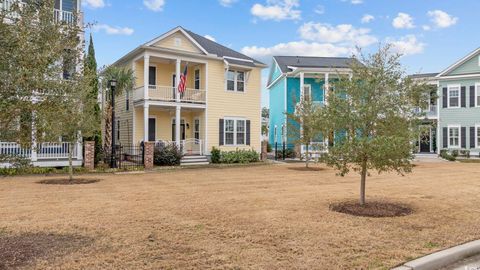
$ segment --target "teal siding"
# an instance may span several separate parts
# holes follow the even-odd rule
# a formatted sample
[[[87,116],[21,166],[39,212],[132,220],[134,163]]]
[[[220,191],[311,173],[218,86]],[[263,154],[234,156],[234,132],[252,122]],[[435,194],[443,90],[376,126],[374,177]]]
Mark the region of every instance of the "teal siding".
[[[445,81],[440,80],[439,85],[440,102],[439,119],[439,131],[440,133],[437,140],[437,144],[439,147],[439,149],[444,149],[443,138],[443,128],[449,125],[459,125],[462,127],[466,127],[466,132],[465,136],[466,142],[466,149],[474,150],[476,152],[480,150],[470,146],[470,127],[474,127],[476,125],[480,125],[480,107],[470,107],[470,86],[474,86],[476,83],[480,83],[480,76],[476,79],[454,80]],[[447,87],[453,84],[459,84],[466,87],[466,108],[443,108],[442,105],[443,94],[442,92],[444,87]]]
[[[479,60],[480,54],[478,54],[471,58],[471,59],[455,69],[446,75],[459,75],[463,74],[480,73],[480,69]]]
[[[281,71],[275,63],[273,63],[272,66],[274,68],[271,74],[270,81],[271,82],[275,81],[278,77],[282,75],[282,72]]]
[[[281,142],[281,126],[285,123],[286,119],[285,113],[285,97],[284,99],[285,91],[285,78],[283,78],[278,81],[274,85],[270,87],[269,92],[269,100],[270,104],[269,105],[270,109],[269,124],[269,142],[272,146],[275,141],[275,135],[274,133],[276,124],[277,128],[277,142]]]

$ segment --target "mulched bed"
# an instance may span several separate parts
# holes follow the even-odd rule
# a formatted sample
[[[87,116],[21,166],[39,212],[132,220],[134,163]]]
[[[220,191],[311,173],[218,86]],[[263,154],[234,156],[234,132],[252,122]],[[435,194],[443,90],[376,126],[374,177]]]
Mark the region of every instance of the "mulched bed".
[[[291,167],[288,169],[298,171],[306,171],[304,172],[313,171],[320,171],[324,170],[324,168],[316,167]]]
[[[363,206],[360,205],[358,201],[345,201],[347,202],[334,203],[330,204],[330,210],[342,213],[356,216],[369,217],[379,218],[384,217],[398,217],[405,216],[409,215],[413,213],[413,209],[409,206],[404,204],[388,202],[384,201],[372,201],[368,202]]]
[[[33,263],[38,259],[44,259],[57,257],[60,255],[72,252],[92,243],[92,239],[83,236],[75,235],[67,235],[48,233],[26,233],[18,235],[13,235],[5,233],[0,233],[0,269],[10,269],[17,268],[29,265]]]
[[[42,184],[55,185],[73,185],[90,184],[99,182],[101,180],[95,179],[89,179],[75,178],[71,181],[68,179],[53,179],[43,180],[36,183]]]

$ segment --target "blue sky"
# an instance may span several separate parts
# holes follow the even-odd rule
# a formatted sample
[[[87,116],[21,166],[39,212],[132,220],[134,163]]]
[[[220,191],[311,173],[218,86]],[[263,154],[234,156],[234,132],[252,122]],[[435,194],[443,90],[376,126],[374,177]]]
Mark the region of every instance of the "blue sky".
[[[369,53],[377,48],[380,41],[394,43],[396,50],[405,54],[402,61],[408,73],[425,72],[438,72],[480,46],[478,12],[480,8],[480,1],[476,0],[281,0],[131,0],[127,1],[111,0],[83,0],[83,9],[86,22],[96,23],[92,29],[96,51],[97,61],[100,66],[110,64],[139,45],[179,25],[199,34],[210,36],[218,42],[269,64],[272,55],[349,56],[357,44]],[[268,93],[262,89],[262,103],[268,105]]]

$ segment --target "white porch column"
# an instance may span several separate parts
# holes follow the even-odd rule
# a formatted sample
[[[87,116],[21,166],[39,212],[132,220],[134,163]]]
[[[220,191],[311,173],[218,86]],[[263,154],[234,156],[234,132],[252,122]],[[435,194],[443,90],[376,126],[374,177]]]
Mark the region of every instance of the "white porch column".
[[[329,87],[329,73],[325,73],[325,85],[324,89],[325,87],[324,96],[324,103],[327,104],[328,104]]]
[[[77,137],[77,145],[76,143],[77,151],[77,160],[83,160],[83,148],[82,135],[81,131],[79,131]]]
[[[180,134],[181,116],[181,107],[177,105],[176,108],[175,125],[175,141],[178,147],[179,146],[180,148],[180,140],[181,142]]]
[[[144,57],[144,99],[147,100],[148,100],[149,96],[149,62],[150,56],[147,54],[145,54]],[[148,118],[147,119],[148,121]]]
[[[178,90],[179,82],[180,84],[181,68],[181,59],[177,58],[176,61],[176,80],[175,85],[177,88],[175,92],[175,94],[176,102],[180,102],[180,95]],[[178,106],[177,109],[178,111]]]
[[[144,103],[144,142],[148,142],[149,140],[149,105],[147,102],[145,105]]]
[[[300,100],[303,100],[304,94],[304,74],[302,71],[300,74]]]

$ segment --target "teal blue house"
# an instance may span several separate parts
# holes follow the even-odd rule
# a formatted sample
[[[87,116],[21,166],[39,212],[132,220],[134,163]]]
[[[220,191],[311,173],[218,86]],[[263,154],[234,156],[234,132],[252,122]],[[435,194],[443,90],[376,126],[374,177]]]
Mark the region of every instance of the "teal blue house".
[[[269,138],[269,142],[273,147],[277,142],[279,146],[285,141],[289,149],[293,149],[295,139],[291,136],[287,136],[288,131],[286,112],[293,113],[295,109],[295,106],[302,96],[311,98],[313,102],[320,104],[324,104],[326,96],[325,93],[329,86],[329,82],[335,80],[336,76],[343,75],[351,73],[350,67],[352,60],[351,58],[337,57],[312,57],[290,56],[274,56],[270,70],[267,85],[270,99]],[[320,138],[313,144],[324,144],[328,142],[327,138]],[[304,148],[302,145],[301,149],[303,153]]]
[[[436,99],[432,99],[423,123],[430,127],[430,131],[423,135],[419,139],[418,152],[423,152],[438,153],[442,150],[468,150],[472,154],[477,156],[480,152],[480,48],[479,48],[439,73],[421,74],[412,75],[412,77],[425,80],[434,87]]]

